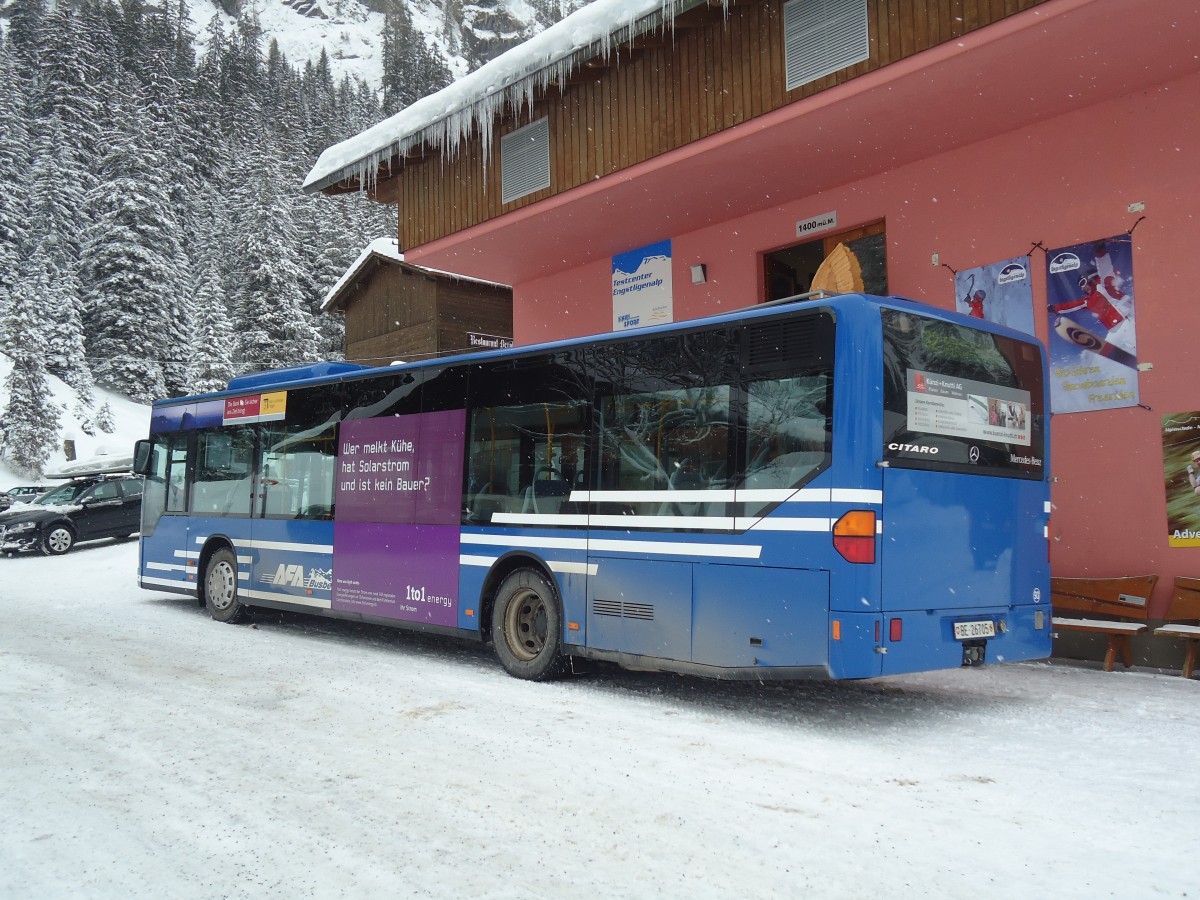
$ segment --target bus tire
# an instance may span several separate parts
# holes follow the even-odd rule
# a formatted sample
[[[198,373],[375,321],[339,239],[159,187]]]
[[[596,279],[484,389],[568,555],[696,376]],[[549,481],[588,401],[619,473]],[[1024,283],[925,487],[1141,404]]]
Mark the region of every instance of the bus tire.
[[[492,607],[491,630],[494,649],[501,664],[511,676],[528,680],[548,680],[561,676],[566,670],[566,661],[561,652],[562,616],[556,593],[552,586],[540,572],[531,568],[521,568],[509,574],[501,584]]]
[[[248,613],[248,608],[239,600],[237,592],[238,574],[236,556],[230,548],[222,547],[212,554],[206,565],[202,587],[204,604],[214,620],[226,623],[233,624],[243,620]]]

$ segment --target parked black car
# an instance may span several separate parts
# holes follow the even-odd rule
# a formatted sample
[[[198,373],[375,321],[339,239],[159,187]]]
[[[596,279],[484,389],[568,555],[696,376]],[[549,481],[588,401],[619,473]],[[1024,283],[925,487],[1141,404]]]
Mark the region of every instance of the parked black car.
[[[53,555],[65,554],[77,542],[110,537],[131,536],[139,531],[142,493],[141,476],[121,475],[105,475],[76,478],[55,488],[26,505],[0,513],[0,552],[8,553],[34,550]]]

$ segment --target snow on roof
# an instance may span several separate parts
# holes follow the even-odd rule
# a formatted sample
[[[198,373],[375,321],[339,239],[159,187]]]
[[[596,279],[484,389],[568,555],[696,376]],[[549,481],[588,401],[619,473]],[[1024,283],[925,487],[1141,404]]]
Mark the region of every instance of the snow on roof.
[[[393,238],[381,237],[374,240],[365,248],[354,262],[327,293],[321,303],[320,308],[324,311],[334,307],[338,296],[352,280],[358,276],[365,265],[373,258],[377,257],[402,265],[410,270],[453,279],[509,289],[508,285],[421,266],[405,262],[404,254],[399,250],[398,241]]]
[[[586,6],[438,92],[422,98],[391,117],[353,137],[324,150],[305,180],[304,191],[314,193],[346,179],[357,179],[362,186],[370,183],[381,165],[413,148],[427,143],[440,148],[445,155],[453,154],[475,125],[480,127],[485,154],[491,146],[493,119],[507,104],[516,109],[532,104],[535,91],[564,80],[582,62],[602,53],[606,58],[614,48],[661,24],[673,23],[675,15],[706,0],[594,0]]]

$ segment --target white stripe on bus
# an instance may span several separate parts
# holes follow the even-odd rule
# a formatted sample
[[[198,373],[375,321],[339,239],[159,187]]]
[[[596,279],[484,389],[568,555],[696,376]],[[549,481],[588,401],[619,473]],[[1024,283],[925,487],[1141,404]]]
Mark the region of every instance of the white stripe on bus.
[[[583,551],[592,550],[638,553],[652,552],[679,555],[748,558],[758,559],[761,555],[762,546],[751,545],[745,546],[727,544],[624,540],[616,539],[548,538],[533,536],[519,536],[500,533],[488,534],[464,533],[460,535],[460,543],[508,547],[566,549]]]
[[[307,544],[292,542],[266,541],[234,538],[230,541],[239,548],[258,550],[289,550],[303,552],[330,554],[334,551],[332,545],[314,544]],[[195,539],[196,543],[201,544],[208,540],[208,536],[197,536]],[[243,557],[238,557],[239,562],[243,561]],[[251,558],[245,558],[245,562],[249,562]]]
[[[301,596],[274,592],[246,589],[239,592],[249,598],[269,600],[325,609],[331,608],[331,599],[314,596]]]
[[[145,565],[145,570],[166,571],[173,571],[186,572],[190,568],[184,565],[163,563],[148,561]]]
[[[568,499],[573,502],[592,503],[615,502],[619,503],[656,502],[829,502],[860,504],[881,505],[883,501],[882,491],[869,489],[807,488],[799,490],[783,488],[705,489],[630,491],[572,491]]]

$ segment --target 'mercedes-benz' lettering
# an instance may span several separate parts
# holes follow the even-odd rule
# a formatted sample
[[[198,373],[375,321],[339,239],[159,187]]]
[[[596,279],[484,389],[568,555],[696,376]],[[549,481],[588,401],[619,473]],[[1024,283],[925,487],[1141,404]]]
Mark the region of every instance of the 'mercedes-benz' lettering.
[[[893,442],[887,445],[889,450],[936,455],[939,451],[938,447]]]

